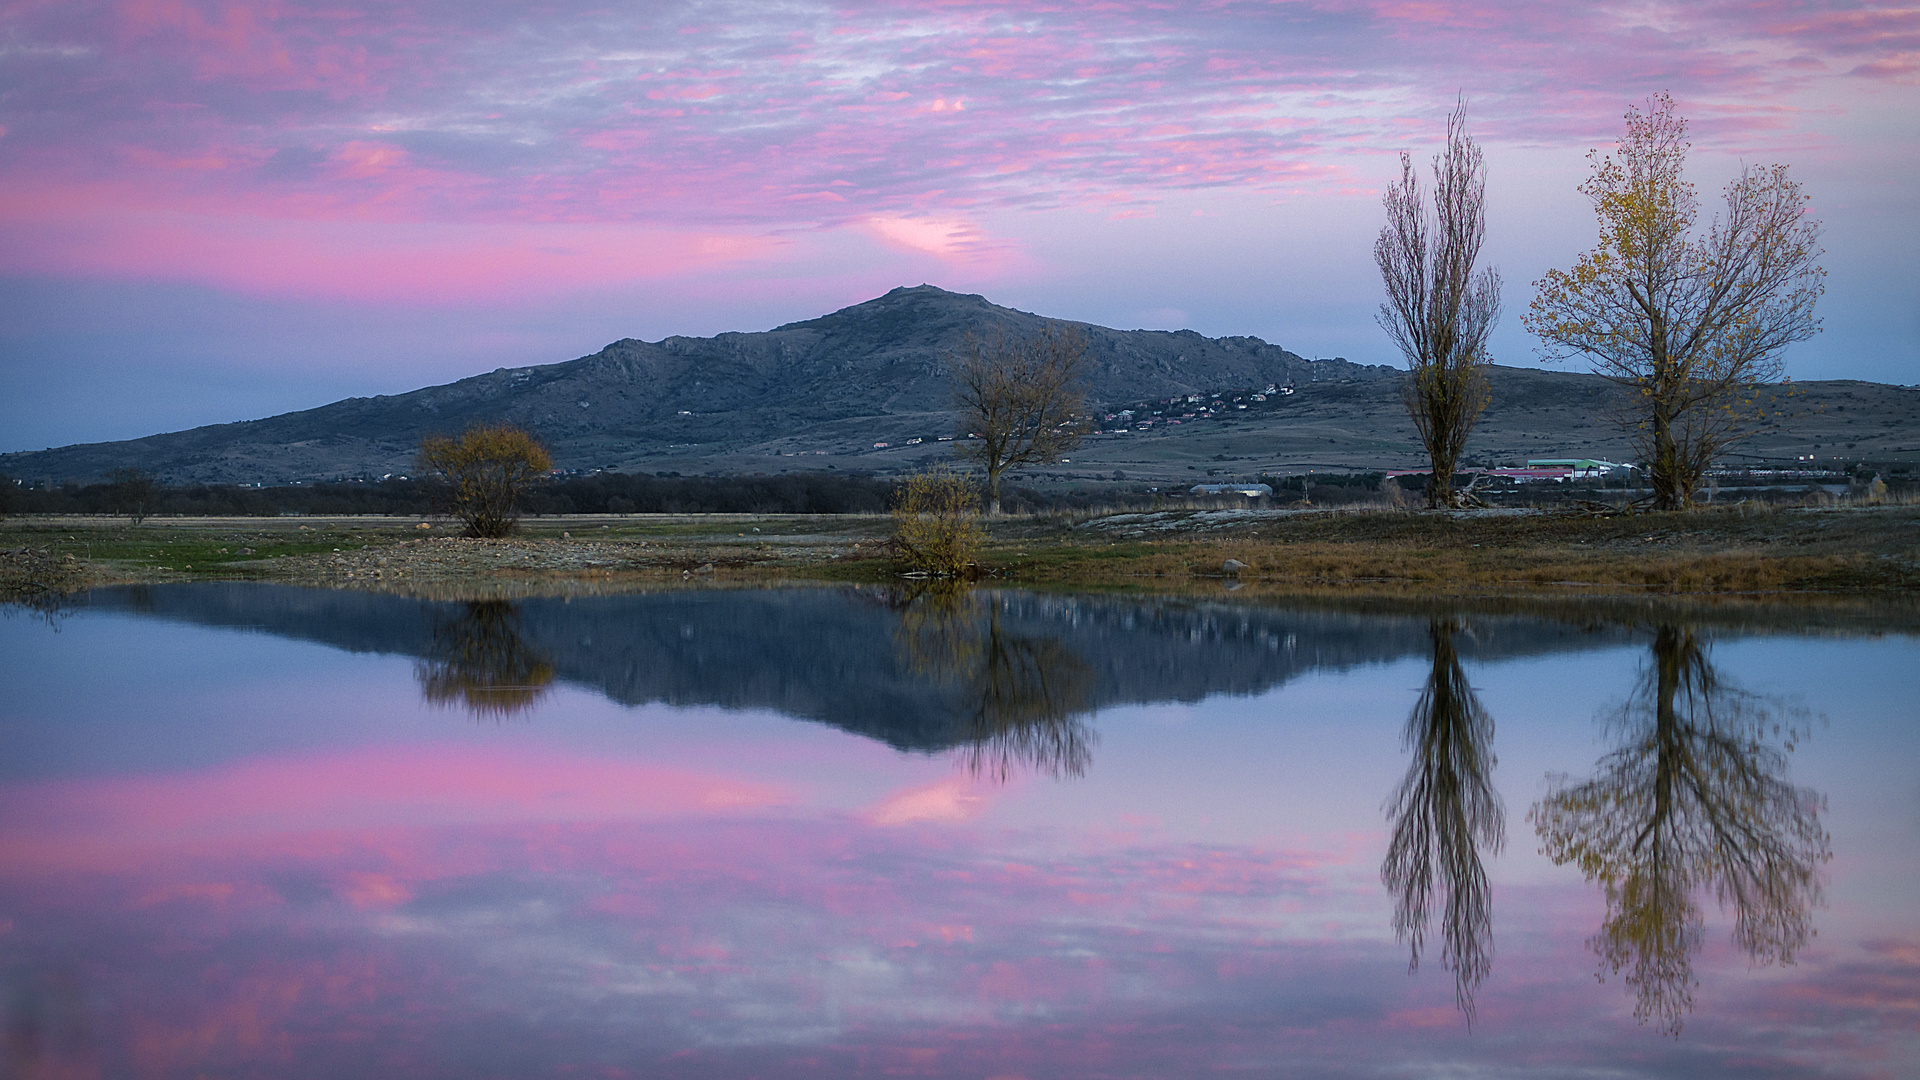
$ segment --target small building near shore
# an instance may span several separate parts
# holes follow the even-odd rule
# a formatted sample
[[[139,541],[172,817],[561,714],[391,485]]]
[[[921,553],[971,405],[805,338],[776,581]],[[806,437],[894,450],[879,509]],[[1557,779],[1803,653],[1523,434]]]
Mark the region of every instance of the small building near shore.
[[[1595,459],[1527,459],[1527,470],[1548,469],[1566,470],[1571,478],[1596,478],[1608,476],[1616,471],[1628,470],[1628,466]]]
[[[1272,490],[1270,485],[1262,483],[1216,484],[1195,484],[1190,490],[1191,495],[1213,495],[1234,494],[1253,498],[1271,496]]]

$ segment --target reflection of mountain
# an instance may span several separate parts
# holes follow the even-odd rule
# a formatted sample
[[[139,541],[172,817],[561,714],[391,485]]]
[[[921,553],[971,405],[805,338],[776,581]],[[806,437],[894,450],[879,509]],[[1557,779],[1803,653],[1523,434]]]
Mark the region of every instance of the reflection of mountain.
[[[1637,995],[1636,1014],[1642,1021],[1656,1019],[1676,1035],[1691,1005],[1692,958],[1701,946],[1703,920],[1695,892],[1708,889],[1735,914],[1734,942],[1758,963],[1787,963],[1810,936],[1812,911],[1820,899],[1818,869],[1831,855],[1819,817],[1825,800],[1817,792],[1789,784],[1785,752],[1799,735],[1789,709],[1724,682],[1709,661],[1707,649],[1691,627],[1662,626],[1641,683],[1614,719],[1621,747],[1601,760],[1597,777],[1583,783],[1560,782],[1531,812],[1547,853],[1558,863],[1574,862],[1606,892],[1607,918],[1591,942],[1607,972],[1623,975]]]
[[[1388,807],[1393,828],[1381,875],[1395,899],[1395,932],[1410,944],[1411,966],[1418,965],[1436,891],[1444,896],[1441,918],[1443,966],[1454,973],[1458,1006],[1472,1019],[1474,991],[1491,967],[1491,888],[1481,860],[1481,848],[1498,853],[1504,841],[1504,810],[1491,782],[1493,721],[1469,683],[1456,648],[1456,625],[1452,620],[1435,619],[1430,626],[1433,670],[1407,722],[1404,741],[1413,756],[1407,774]]]
[[[792,588],[771,590],[689,591],[517,602],[516,632],[524,647],[548,659],[558,680],[596,690],[619,702],[769,710],[840,726],[902,748],[938,750],[964,743],[980,698],[958,681],[929,678],[896,643],[902,617],[886,590],[866,588]],[[1081,597],[981,591],[1008,639],[1056,642],[1086,664],[1083,710],[1266,691],[1308,672],[1429,655],[1427,618],[1272,609],[1188,600]],[[202,625],[248,629],[363,652],[435,658],[435,628],[466,606],[357,592],[239,583],[206,583],[105,589],[87,595],[89,607]],[[1626,643],[1627,630],[1580,627],[1532,619],[1475,617],[1472,637],[1459,639],[1463,657],[1482,660]]]

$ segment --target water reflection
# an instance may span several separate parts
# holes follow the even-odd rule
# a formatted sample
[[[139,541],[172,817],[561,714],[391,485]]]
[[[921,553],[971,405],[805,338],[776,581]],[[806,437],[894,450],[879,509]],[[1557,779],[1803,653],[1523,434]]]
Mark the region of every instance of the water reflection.
[[[1758,964],[1789,963],[1812,932],[1812,910],[1820,901],[1819,867],[1830,858],[1830,841],[1820,821],[1825,799],[1815,791],[1788,783],[1786,754],[1805,733],[1807,713],[1727,683],[1711,663],[1707,644],[1692,626],[1661,625],[1637,688],[1611,720],[1620,747],[1600,760],[1597,777],[1577,784],[1561,777],[1529,814],[1549,856],[1558,864],[1575,863],[1605,890],[1608,917],[1590,942],[1606,974],[1622,975],[1636,995],[1635,1015],[1677,1035],[1692,1005],[1693,959],[1701,945],[1703,917],[1695,893],[1710,886],[1718,903],[1735,911],[1734,942]]]
[[[1916,667],[1920,641],[1722,635],[1710,657],[1695,631],[1616,622],[1599,627],[1427,609],[1370,614],[1005,591],[715,590],[480,606],[256,586],[170,587],[99,595],[60,633],[0,619],[0,655],[15,680],[0,705],[0,1075],[390,1077],[476,1075],[768,1076],[1387,1075],[1623,1070],[1646,1076],[1875,1075],[1912,1058],[1920,947],[1909,899],[1920,883],[1910,761],[1920,752],[1920,713],[1881,674]],[[1848,856],[1820,878],[1833,904],[1796,968],[1741,982],[1747,956],[1717,940],[1682,958],[1712,992],[1678,1044],[1626,1019],[1635,995],[1593,983],[1589,936],[1625,977],[1676,933],[1697,939],[1705,888],[1711,882],[1765,956],[1805,939],[1818,858],[1795,819]],[[1503,854],[1492,738],[1506,770],[1576,769],[1532,820],[1561,827],[1559,872],[1530,846]],[[1797,714],[1727,687],[1772,670],[1847,724],[1793,761],[1795,781],[1849,792],[1829,816],[1784,781]],[[1714,867],[1722,840],[1651,838],[1665,853],[1632,850],[1659,805],[1700,822],[1719,812],[1752,867],[1783,845],[1802,876]],[[552,672],[537,724],[449,723],[419,701],[422,684],[464,707],[537,694]],[[1592,706],[1626,697],[1602,750],[1583,748]],[[965,774],[969,757],[981,773],[1057,771],[1071,782],[994,784]],[[1501,903],[1498,971],[1489,973],[1489,889]],[[1573,869],[1587,849],[1610,903]],[[1618,929],[1653,926],[1650,947]],[[1666,907],[1633,899],[1665,887]]]
[[[553,668],[551,678],[628,706],[654,704],[768,711],[831,725],[903,750],[936,753],[967,744],[987,686],[971,684],[982,663],[1006,675],[1025,666],[1047,672],[1044,684],[1058,711],[1075,715],[1119,706],[1265,694],[1311,671],[1337,672],[1430,652],[1426,616],[1238,605],[1173,598],[1085,597],[985,589],[954,593],[849,587],[752,590],[680,590],[595,597],[531,598],[497,609],[521,645]],[[94,591],[84,601],[89,612],[130,614],[145,620],[239,629],[346,650],[410,657],[430,670],[462,655],[468,605],[395,596],[244,583],[194,583]],[[1611,647],[1634,639],[1625,626],[1482,613],[1457,645],[1471,660],[1487,661]],[[1022,647],[988,658],[995,626],[1004,642],[1055,642],[1032,657]],[[1008,686],[1026,700],[1043,685],[1024,675]]]
[[[1091,710],[1095,673],[1083,658],[1056,637],[1014,633],[1004,627],[999,606],[962,583],[940,582],[899,593],[894,600],[901,617],[895,639],[910,669],[919,675],[958,686],[965,710],[959,729],[958,753],[969,773],[1003,782],[1024,768],[1059,778],[1085,774],[1096,736],[1084,720]]]
[[[1431,919],[1436,891],[1441,894],[1442,965],[1454,974],[1457,1005],[1472,1022],[1474,991],[1490,970],[1492,957],[1490,884],[1482,860],[1482,849],[1496,854],[1504,844],[1505,813],[1490,776],[1496,761],[1492,748],[1494,723],[1466,678],[1455,643],[1456,620],[1435,618],[1429,625],[1432,671],[1404,727],[1403,744],[1413,754],[1408,771],[1387,807],[1392,831],[1380,876],[1393,896],[1395,933],[1410,946],[1410,967],[1417,969]]]
[[[465,602],[455,613],[437,618],[432,630],[432,647],[428,658],[417,663],[414,670],[425,699],[440,705],[462,705],[478,717],[503,718],[529,707],[550,689],[554,679],[554,666],[544,652],[528,644],[520,632],[518,607],[509,601]]]
[[[85,1003],[76,978],[67,965],[58,963],[44,968],[13,973],[4,1027],[0,1027],[0,1042],[8,1068],[1,1075],[13,1077],[84,1077],[101,1075],[90,1053],[93,1037]]]

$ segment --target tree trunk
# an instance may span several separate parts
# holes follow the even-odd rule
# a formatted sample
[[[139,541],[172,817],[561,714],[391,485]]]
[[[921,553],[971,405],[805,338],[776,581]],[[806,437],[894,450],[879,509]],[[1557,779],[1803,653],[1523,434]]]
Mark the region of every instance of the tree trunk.
[[[1452,458],[1442,461],[1438,454],[1431,454],[1430,458],[1433,470],[1427,493],[1428,497],[1427,502],[1429,509],[1446,509],[1451,507],[1453,503],[1451,480],[1457,461]]]
[[[1653,458],[1651,465],[1651,479],[1656,508],[1663,510],[1680,510],[1686,507],[1689,495],[1683,478],[1679,452],[1674,439],[1675,399],[1680,390],[1680,377],[1668,348],[1668,327],[1664,314],[1656,312],[1651,321],[1653,375],[1652,392]]]
[[[1656,405],[1653,417],[1653,458],[1650,476],[1656,508],[1663,510],[1685,509],[1686,501],[1682,488],[1677,450],[1672,433],[1672,419],[1664,405]]]
[[[1001,474],[1001,469],[989,467],[987,474],[987,515],[991,518],[997,518],[1001,516],[1000,480]]]

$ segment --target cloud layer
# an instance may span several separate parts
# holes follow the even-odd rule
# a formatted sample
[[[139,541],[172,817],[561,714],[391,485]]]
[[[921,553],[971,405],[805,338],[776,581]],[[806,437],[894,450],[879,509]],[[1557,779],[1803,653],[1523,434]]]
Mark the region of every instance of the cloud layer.
[[[1915,155],[1910,113],[1920,105],[1920,9],[1892,4],[1759,1],[1614,5],[1354,0],[987,4],[948,0],[834,3],[725,0],[634,5],[243,0],[14,0],[0,14],[0,275],[24,281],[94,279],[189,283],[244,295],[364,304],[532,303],[598,288],[737,290],[740,281],[811,282],[844,303],[917,274],[978,288],[1063,279],[1097,296],[1098,258],[1051,245],[1060,212],[1126,221],[1222,196],[1271,200],[1370,198],[1392,152],[1433,146],[1440,116],[1458,91],[1471,97],[1475,131],[1490,148],[1578,155],[1615,137],[1624,106],[1660,89],[1675,93],[1703,150],[1828,164],[1854,176],[1893,147],[1896,168]],[[1835,250],[1866,281],[1886,276],[1885,254]],[[1133,300],[1131,310],[1192,309],[1190,297]],[[1821,207],[1843,225],[1849,209]]]
[[[527,255],[526,278],[547,278],[542,253],[577,261],[579,278],[617,280],[751,254],[769,232],[883,220],[882,236],[965,230],[943,219],[966,212],[1147,202],[1168,191],[1198,188],[1328,189],[1369,182],[1349,156],[1431,139],[1433,104],[1471,87],[1478,129],[1487,141],[1561,146],[1610,138],[1624,99],[1641,87],[1672,88],[1694,115],[1700,140],[1755,151],[1808,140],[1798,99],[1836,80],[1905,84],[1920,74],[1920,11],[1769,3],[1564,8],[1531,4],[1263,3],[1061,5],[674,3],[608,10],[599,5],[327,4],[138,0],[116,4],[15,5],[4,21],[0,226],[38,241],[11,245],[10,271],[167,274],[169,258],[204,256],[211,279],[295,291],[352,278],[351,263],[385,255],[403,263],[395,277],[431,278],[408,253],[432,250],[467,290],[488,285],[488,252]],[[618,256],[569,233],[576,224],[631,227]],[[479,226],[447,236],[404,227],[429,223]],[[914,244],[947,255],[955,243]]]

